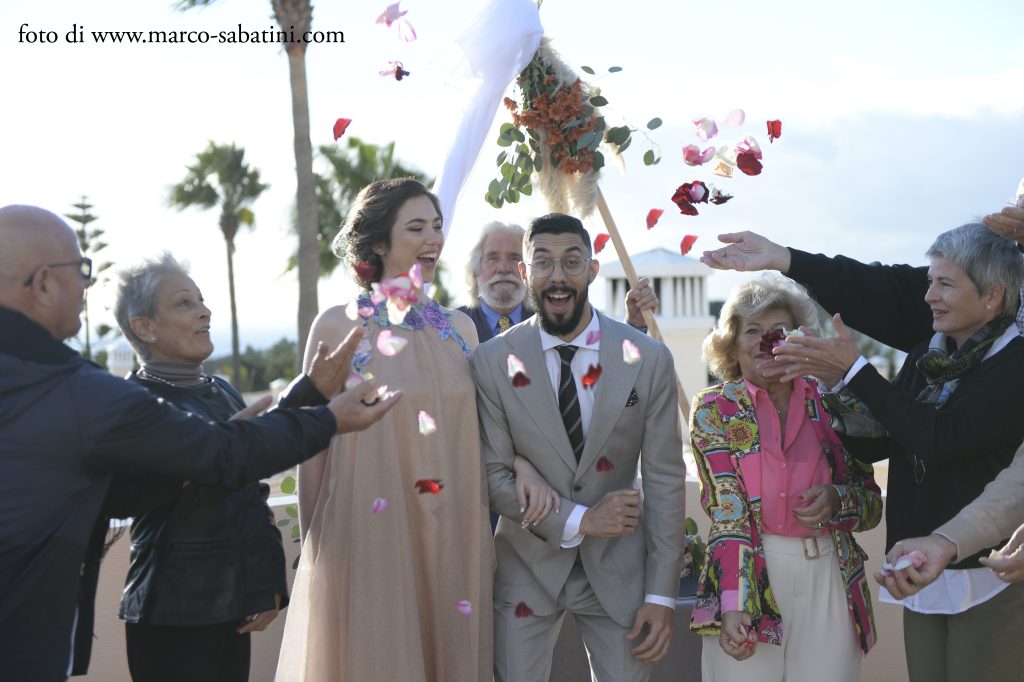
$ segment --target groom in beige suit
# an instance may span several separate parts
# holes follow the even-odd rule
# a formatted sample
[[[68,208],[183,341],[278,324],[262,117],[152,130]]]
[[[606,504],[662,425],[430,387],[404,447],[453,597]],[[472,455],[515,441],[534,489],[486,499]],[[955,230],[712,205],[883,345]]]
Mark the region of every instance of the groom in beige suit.
[[[555,641],[565,612],[573,612],[588,650],[595,678],[602,682],[647,681],[652,664],[666,655],[670,642],[683,545],[684,469],[672,356],[664,345],[627,326],[599,314],[589,305],[587,291],[600,265],[592,258],[589,235],[579,220],[559,213],[535,219],[524,236],[525,261],[518,266],[538,314],[479,347],[470,360],[477,389],[483,456],[486,462],[491,509],[501,515],[495,538],[497,569],[495,579],[495,679],[499,682],[536,682],[548,680]],[[515,454],[527,458],[561,497],[561,508],[533,526],[523,527],[512,465]],[[643,494],[633,488],[638,465],[643,481]]]

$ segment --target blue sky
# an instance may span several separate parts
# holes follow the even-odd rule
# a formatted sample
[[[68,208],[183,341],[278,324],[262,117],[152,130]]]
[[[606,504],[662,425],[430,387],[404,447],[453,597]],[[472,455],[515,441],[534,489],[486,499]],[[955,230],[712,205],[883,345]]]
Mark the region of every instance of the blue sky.
[[[601,79],[610,121],[639,125],[658,115],[666,124],[652,135],[665,159],[655,169],[642,166],[639,138],[627,153],[625,174],[610,164],[601,183],[631,252],[658,246],[675,249],[683,233],[699,235],[695,251],[712,244],[718,232],[750,228],[800,248],[888,262],[923,262],[922,254],[937,233],[1004,206],[1024,173],[1024,4],[1017,2],[781,2],[677,3],[544,0],[540,20],[569,64],[624,68]],[[272,187],[256,205],[256,229],[237,240],[239,319],[243,344],[265,345],[284,335],[294,337],[295,278],[281,274],[293,243],[287,229],[294,199],[291,113],[286,57],[273,45],[68,45],[62,39],[74,22],[91,30],[269,29],[271,4],[265,0],[222,0],[212,8],[180,14],[166,1],[5,0],[0,9],[0,91],[4,92],[0,133],[0,203],[34,203],[64,213],[81,194],[88,194],[112,244],[104,255],[123,264],[167,248],[192,262],[194,275],[214,310],[215,340],[221,352],[229,348],[225,265],[215,212],[175,211],[166,206],[167,189],[184,175],[186,163],[211,140],[241,144]],[[331,126],[339,115],[354,119],[348,133],[379,144],[395,140],[400,159],[437,176],[457,111],[458,94],[445,85],[453,40],[485,3],[479,0],[405,0],[401,5],[421,38],[407,45],[373,20],[388,2],[321,0],[315,4],[314,27],[345,31],[345,44],[310,46],[308,60],[313,146],[332,143]],[[749,114],[742,132],[755,135],[766,152],[764,174],[717,183],[737,198],[694,217],[680,216],[668,200],[677,185],[711,173],[682,165],[680,147],[696,142],[690,119],[721,116],[738,106]],[[488,140],[455,214],[444,258],[455,273],[450,287],[462,295],[461,268],[476,229],[491,219],[525,222],[546,210],[538,199],[496,212],[482,201],[498,149]],[[342,273],[321,285],[321,307],[345,300],[353,291]],[[58,31],[60,41],[52,45],[18,43],[19,26]],[[389,59],[401,59],[413,75],[399,83],[376,75]],[[781,118],[784,137],[769,146],[763,132],[763,120]],[[718,273],[710,279],[712,295],[722,297],[738,278]],[[657,228],[647,232],[642,219],[652,206],[667,210]],[[109,303],[109,290],[99,286],[92,299],[99,309]]]

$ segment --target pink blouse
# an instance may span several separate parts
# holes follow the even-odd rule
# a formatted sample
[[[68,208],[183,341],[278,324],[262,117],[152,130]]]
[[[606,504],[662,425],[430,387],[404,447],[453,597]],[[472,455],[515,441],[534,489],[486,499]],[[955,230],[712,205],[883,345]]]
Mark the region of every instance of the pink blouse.
[[[762,494],[761,505],[763,533],[795,537],[822,535],[828,531],[808,528],[802,525],[792,511],[807,504],[799,496],[814,485],[831,483],[830,469],[822,453],[822,448],[807,412],[806,402],[813,394],[806,379],[799,378],[794,381],[789,405],[784,442],[779,415],[767,391],[745,380],[746,386],[753,400],[761,443],[762,462],[761,471]]]

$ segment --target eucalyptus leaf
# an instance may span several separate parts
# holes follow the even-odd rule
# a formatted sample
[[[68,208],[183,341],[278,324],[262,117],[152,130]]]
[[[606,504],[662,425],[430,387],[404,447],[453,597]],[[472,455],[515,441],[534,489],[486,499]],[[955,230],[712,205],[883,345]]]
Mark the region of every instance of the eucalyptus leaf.
[[[692,517],[686,517],[685,522],[685,533],[688,535],[696,535],[698,532],[698,528],[696,523]]]
[[[609,67],[608,72],[611,73],[616,73],[622,71],[622,67],[616,66],[611,66],[613,67]]]
[[[508,155],[508,151],[501,151],[497,157],[496,161],[496,165],[500,166],[500,165],[504,163]]]
[[[632,141],[632,137],[628,137],[623,143],[618,146],[618,152],[621,153],[625,151],[630,145]]]
[[[586,73],[590,75],[595,75],[595,70],[588,66],[581,66],[581,70]]]
[[[293,518],[298,518],[298,511],[296,505],[289,505],[284,508],[285,513],[290,517]]]
[[[594,152],[594,162],[592,168],[595,172],[599,170],[604,167],[605,163],[604,155],[600,152]]]
[[[542,171],[543,164],[542,159],[542,155],[538,153],[533,160],[534,170],[538,172]]]
[[[643,158],[643,163],[648,166],[655,164],[655,155],[654,151],[649,149],[644,153]]]
[[[501,123],[499,130],[499,135],[505,135],[516,127],[512,123],[508,122]]]
[[[277,526],[282,527],[284,527],[290,525],[291,521],[290,519],[284,519],[277,521]]]
[[[623,144],[625,140],[629,138],[631,131],[628,126],[617,126],[606,131],[606,139],[610,142],[619,145]]]
[[[604,96],[600,95],[595,95],[589,99],[590,104],[596,107],[600,107],[608,105],[608,100]]]
[[[290,536],[295,540],[298,540],[300,533],[300,529],[298,525],[292,525]]]
[[[654,130],[660,127],[663,122],[661,118],[655,117],[650,120],[645,126],[650,130]]]
[[[525,142],[526,138],[525,134],[520,130],[516,127],[511,133],[514,139],[518,142]]]
[[[595,131],[590,131],[580,136],[576,143],[577,149],[587,148],[592,142],[599,139],[599,134]]]
[[[488,187],[488,195],[493,196],[497,196],[501,191],[500,182],[496,179],[492,179]]]
[[[281,480],[280,489],[282,493],[290,495],[295,493],[296,487],[296,480],[294,476],[288,476]]]
[[[512,139],[505,137],[499,137],[497,141],[498,146],[503,147],[509,147],[513,143]]]
[[[528,196],[532,196],[532,185],[529,181],[520,188],[520,192],[524,195]]]

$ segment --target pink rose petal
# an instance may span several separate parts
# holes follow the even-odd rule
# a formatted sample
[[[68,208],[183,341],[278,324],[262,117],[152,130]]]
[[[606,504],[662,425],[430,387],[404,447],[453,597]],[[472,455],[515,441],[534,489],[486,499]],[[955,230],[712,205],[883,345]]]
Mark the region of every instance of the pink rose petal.
[[[718,130],[717,126],[713,120],[706,118],[701,118],[693,121],[696,128],[696,135],[701,141],[705,142],[713,138],[718,134]]]
[[[378,497],[373,501],[372,510],[373,513],[379,513],[387,509],[390,505],[389,499],[385,498]]]
[[[599,330],[589,331],[585,341],[586,345],[590,345],[599,342],[602,337],[602,332]]]
[[[633,365],[640,361],[640,352],[638,347],[635,343],[628,339],[624,339],[622,343],[623,361],[628,365]]]
[[[383,355],[387,357],[391,357],[395,355],[403,349],[408,344],[408,340],[394,335],[391,330],[385,329],[379,333],[376,344],[377,350]]]
[[[429,413],[424,410],[420,410],[418,413],[418,425],[420,433],[425,436],[429,436],[437,431],[436,421]]]
[[[709,147],[702,151],[695,145],[688,145],[683,148],[683,159],[686,164],[692,166],[698,166],[710,160],[716,152],[715,147]]]
[[[424,284],[422,277],[422,270],[421,265],[417,262],[412,267],[409,272],[409,278],[412,286],[418,289],[422,289]]]
[[[473,612],[472,606],[470,602],[466,600],[463,600],[455,602],[455,608],[461,613],[466,616],[471,616]]]
[[[723,125],[727,127],[737,127],[742,125],[745,120],[745,112],[741,109],[734,109],[727,114],[723,120]]]
[[[348,376],[345,383],[345,390],[350,390],[364,381],[367,380],[364,376],[356,372],[351,372]]]

